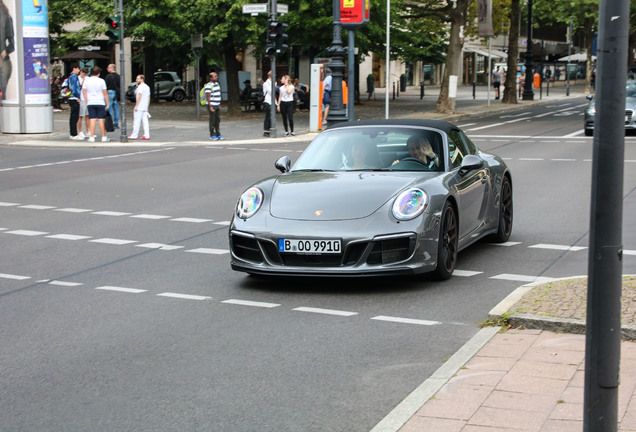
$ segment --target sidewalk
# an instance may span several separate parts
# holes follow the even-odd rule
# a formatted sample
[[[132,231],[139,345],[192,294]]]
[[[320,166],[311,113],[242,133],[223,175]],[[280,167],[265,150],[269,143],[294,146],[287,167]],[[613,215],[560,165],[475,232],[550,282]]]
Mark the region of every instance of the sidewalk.
[[[221,145],[242,144],[268,144],[274,142],[308,142],[317,135],[309,132],[309,112],[296,112],[294,117],[296,137],[285,137],[281,116],[276,117],[277,137],[267,138],[262,137],[264,113],[251,111],[236,117],[229,117],[223,112],[221,116],[221,132],[228,138],[223,141],[209,141],[208,118],[203,108],[200,113],[200,120],[197,120],[195,101],[178,103],[161,101],[152,103],[149,111],[152,116],[150,120],[151,141],[135,141],[121,142],[121,130],[107,134],[112,141],[101,143],[99,134],[95,143],[69,140],[69,109],[54,113],[54,132],[47,134],[0,134],[0,144],[29,146],[90,147],[143,147]],[[536,90],[534,101],[519,101],[517,105],[502,104],[500,100],[494,100],[494,92],[490,92],[491,101],[489,105],[487,86],[476,86],[474,99],[472,86],[459,86],[456,101],[457,115],[442,115],[434,112],[440,87],[426,85],[424,98],[420,99],[420,87],[411,87],[393,98],[393,93],[389,93],[389,118],[422,118],[458,121],[467,117],[484,115],[495,112],[519,110],[530,105],[582,97],[583,85],[570,86],[570,96],[566,96],[565,86],[550,87],[549,96],[545,87],[541,94]],[[385,118],[386,96],[383,89],[378,89],[370,99],[366,93],[361,94],[361,104],[353,106],[355,119]],[[127,136],[132,132],[133,104],[126,103],[126,112]]]
[[[505,317],[509,325],[530,329],[525,330],[511,329],[503,331],[499,326],[485,327],[375,427],[371,432],[483,432],[487,431],[544,432],[579,432],[583,430],[585,347],[585,304],[587,286],[585,278],[568,278],[562,280],[524,285],[512,293],[491,311],[490,316],[494,323]],[[636,276],[624,276],[622,303],[623,337],[628,339],[621,342],[621,352],[618,418],[620,432],[636,431],[636,369],[635,318],[636,307],[632,300],[636,291]],[[573,307],[572,298],[579,298]],[[564,329],[570,333],[560,333]]]

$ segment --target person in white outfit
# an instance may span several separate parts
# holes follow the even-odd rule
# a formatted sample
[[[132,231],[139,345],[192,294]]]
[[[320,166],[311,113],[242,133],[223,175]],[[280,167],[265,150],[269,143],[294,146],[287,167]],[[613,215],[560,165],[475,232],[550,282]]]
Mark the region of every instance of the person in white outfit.
[[[109,108],[109,104],[105,81],[100,76],[101,68],[95,65],[91,71],[91,76],[86,78],[84,82],[82,91],[87,104],[90,129],[90,134],[87,142],[95,142],[95,127],[98,123],[100,129],[103,143],[111,140],[106,136],[105,121],[106,112]]]
[[[137,75],[136,80],[138,85],[135,92],[136,96],[136,104],[134,110],[134,118],[132,134],[127,139],[134,140],[138,139],[140,128],[143,124],[143,129],[144,133],[141,140],[150,140],[149,125],[148,119],[150,116],[148,112],[150,97],[150,87],[145,83],[145,79],[144,75]]]

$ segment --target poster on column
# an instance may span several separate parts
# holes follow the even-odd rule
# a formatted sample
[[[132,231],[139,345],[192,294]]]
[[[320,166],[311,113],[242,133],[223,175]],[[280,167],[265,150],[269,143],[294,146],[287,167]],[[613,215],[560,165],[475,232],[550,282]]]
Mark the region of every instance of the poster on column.
[[[15,18],[16,5],[15,0],[0,0],[0,105],[7,103],[18,103],[18,80],[16,76],[17,62],[16,43]]]
[[[25,100],[25,104],[50,104],[50,78],[49,55],[48,24],[46,0],[22,0],[22,11],[24,58]]]

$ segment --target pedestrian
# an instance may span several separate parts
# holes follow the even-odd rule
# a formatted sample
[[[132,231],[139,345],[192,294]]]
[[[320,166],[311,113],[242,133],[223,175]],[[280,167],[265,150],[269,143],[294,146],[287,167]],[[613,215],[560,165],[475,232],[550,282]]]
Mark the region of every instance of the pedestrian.
[[[0,106],[2,100],[5,100],[7,95],[6,91],[7,85],[12,73],[12,64],[9,56],[15,49],[14,31],[12,18],[7,7],[2,0],[0,0]]]
[[[327,118],[329,110],[330,104],[330,95],[332,83],[332,77],[330,68],[325,70],[326,76],[323,81],[323,102],[322,100],[323,108],[323,114],[322,125],[327,125]]]
[[[264,98],[263,103],[263,108],[265,112],[264,127],[263,137],[270,137],[271,117],[271,110],[272,92],[271,71],[269,71],[267,76],[267,80],[263,83],[262,88]]]
[[[68,79],[68,85],[71,93],[68,99],[68,103],[70,108],[70,116],[69,120],[70,134],[70,139],[75,140],[83,140],[85,136],[78,135],[78,128],[80,107],[81,89],[78,76],[80,72],[79,65],[73,63],[71,67],[72,71]]]
[[[493,85],[495,92],[495,99],[500,99],[500,90],[501,80],[502,74],[500,66],[497,66],[495,70],[492,74],[493,80]]]
[[[209,126],[210,140],[224,140],[225,138],[220,132],[220,106],[222,97],[220,84],[218,82],[218,76],[217,72],[213,71],[209,73],[209,80],[204,89],[208,108],[209,120]]]
[[[133,129],[132,133],[127,139],[134,140],[138,139],[140,128],[142,125],[144,133],[141,139],[144,140],[150,140],[149,126],[149,122],[148,120],[150,116],[149,112],[150,94],[150,87],[145,82],[145,76],[140,74],[136,78],[137,87],[135,91],[136,102],[134,110],[133,125]]]
[[[87,142],[95,142],[95,131],[96,123],[98,123],[100,128],[102,142],[106,142],[111,140],[106,136],[105,123],[106,110],[109,108],[108,96],[105,81],[100,77],[101,69],[99,66],[93,66],[91,72],[91,76],[86,78],[82,90],[86,101],[88,112],[90,134]]]
[[[278,112],[281,112],[283,123],[285,130],[285,136],[291,135],[295,136],[293,119],[295,102],[294,104],[294,95],[295,87],[289,75],[284,75],[281,80],[281,85],[278,100]],[[289,132],[288,129],[288,122],[289,124]]]
[[[86,102],[83,90],[82,92],[84,82],[88,75],[88,69],[89,68],[85,67],[80,70],[78,77],[78,82],[80,86],[80,93],[79,114],[77,126],[78,134],[82,139],[89,137],[89,128],[90,124],[88,116],[88,111]],[[87,133],[82,132],[83,127]],[[82,126],[85,124],[85,127]]]
[[[119,105],[120,87],[120,75],[116,71],[116,64],[109,64],[107,68],[108,74],[105,79],[110,107],[109,110],[110,115],[113,121],[114,128],[118,130],[118,126],[120,115]]]

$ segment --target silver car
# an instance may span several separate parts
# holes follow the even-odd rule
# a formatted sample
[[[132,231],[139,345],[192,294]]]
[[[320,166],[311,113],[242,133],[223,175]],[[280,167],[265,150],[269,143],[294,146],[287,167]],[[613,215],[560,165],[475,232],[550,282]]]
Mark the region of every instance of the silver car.
[[[626,84],[625,130],[636,130],[636,80],[628,80]],[[596,111],[595,102],[593,96],[591,94],[586,97],[589,101],[584,113],[584,128],[586,136],[593,136],[594,122]]]
[[[479,150],[457,126],[443,121],[411,120],[369,120],[342,124],[331,127],[314,139],[292,167],[290,157],[284,156],[274,164],[282,173],[262,180],[247,188],[238,201],[229,231],[232,269],[249,273],[271,275],[344,276],[432,273],[439,279],[450,278],[455,268],[458,252],[485,237],[497,242],[506,242],[511,235],[513,218],[513,198],[511,173],[502,159]]]

